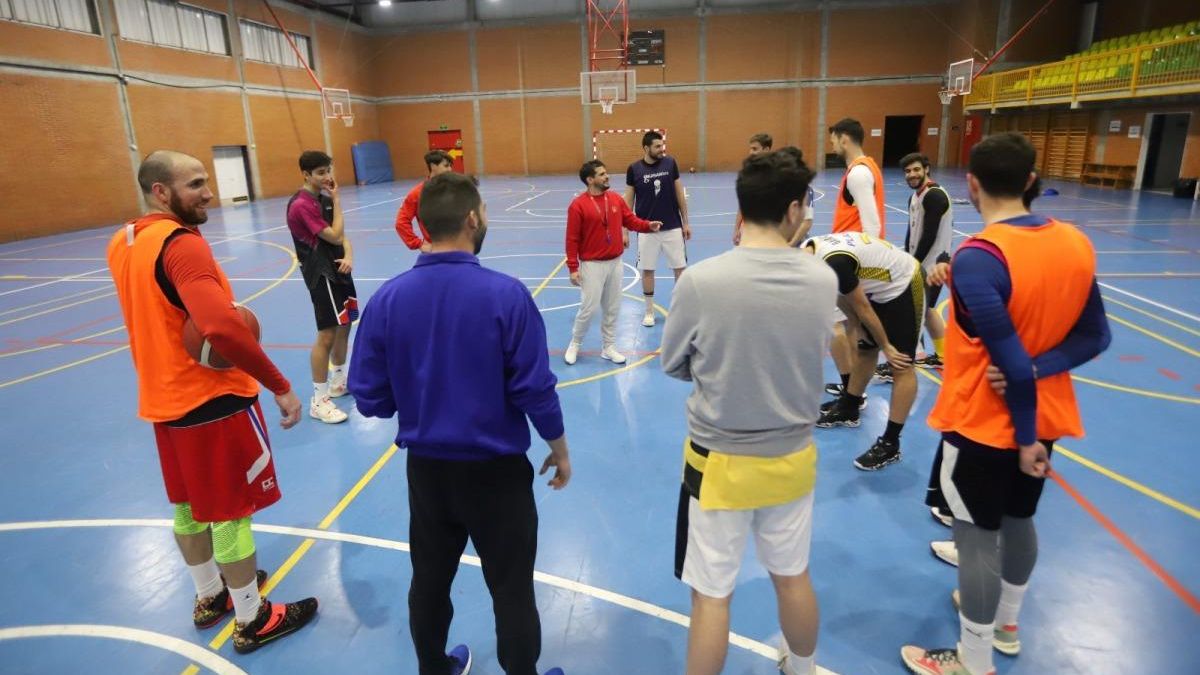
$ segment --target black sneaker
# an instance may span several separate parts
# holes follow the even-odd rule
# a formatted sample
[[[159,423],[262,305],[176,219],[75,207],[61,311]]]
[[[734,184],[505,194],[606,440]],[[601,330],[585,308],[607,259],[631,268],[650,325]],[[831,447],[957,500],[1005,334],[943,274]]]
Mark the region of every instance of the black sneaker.
[[[876,366],[874,373],[874,377],[885,383],[892,383],[894,380],[892,369],[889,363],[882,363]]]
[[[823,410],[815,426],[822,428],[832,428],[840,426],[851,427],[858,427],[860,424],[860,414],[858,410],[847,411],[841,406],[837,405],[838,401],[833,401],[833,406],[828,410]]]
[[[237,623],[233,635],[234,649],[243,654],[251,652],[273,641],[286,636],[300,629],[315,617],[318,607],[318,601],[314,598],[308,598],[292,603],[274,603],[263,597],[257,618],[246,624]]]
[[[820,405],[820,412],[823,414],[833,409],[837,405],[837,398],[825,402]],[[868,396],[864,393],[862,402],[859,406],[860,411],[866,407],[866,403]]]
[[[833,383],[826,383],[824,387],[825,393],[835,396],[837,396],[841,394],[843,387],[841,383],[835,382]]]
[[[928,354],[926,357],[916,360],[914,364],[918,367],[928,369],[943,369],[944,363],[940,357],[936,354]]]
[[[223,587],[220,593],[214,597],[203,600],[195,598],[193,616],[194,624],[197,629],[206,629],[215,625],[235,609],[227,587]],[[261,589],[268,579],[268,573],[263,570],[257,570],[256,575],[257,588]]]
[[[898,443],[885,440],[883,437],[879,437],[871,448],[854,460],[855,467],[865,471],[876,471],[900,460],[901,454]]]

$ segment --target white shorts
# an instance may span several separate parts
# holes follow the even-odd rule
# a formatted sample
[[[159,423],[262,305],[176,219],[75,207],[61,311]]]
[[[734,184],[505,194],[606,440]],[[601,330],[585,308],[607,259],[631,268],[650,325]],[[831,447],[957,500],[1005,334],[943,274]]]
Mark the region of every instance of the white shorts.
[[[664,231],[638,234],[638,259],[637,266],[639,270],[655,270],[660,251],[665,254],[670,269],[681,269],[687,266],[685,244],[681,227]]]
[[[748,535],[754,533],[758,559],[771,574],[778,576],[799,576],[808,569],[812,527],[813,496],[811,492],[802,498],[777,506],[751,510],[702,510],[696,498],[687,496],[686,523],[677,523],[677,538],[682,539],[686,528],[686,543],[677,540],[677,551],[683,554],[682,564],[677,560],[677,573],[682,581],[701,594],[715,598],[724,598],[733,593]],[[679,517],[686,517],[681,504]]]

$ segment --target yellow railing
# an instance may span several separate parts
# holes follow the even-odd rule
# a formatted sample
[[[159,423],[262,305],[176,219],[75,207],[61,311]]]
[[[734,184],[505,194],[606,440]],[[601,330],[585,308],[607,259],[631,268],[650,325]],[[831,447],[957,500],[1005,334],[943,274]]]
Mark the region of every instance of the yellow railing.
[[[972,83],[972,92],[964,98],[965,109],[993,108],[1034,104],[1200,92],[1200,35],[1170,41],[1134,46],[1092,55],[1083,55],[1057,62],[981,76]]]

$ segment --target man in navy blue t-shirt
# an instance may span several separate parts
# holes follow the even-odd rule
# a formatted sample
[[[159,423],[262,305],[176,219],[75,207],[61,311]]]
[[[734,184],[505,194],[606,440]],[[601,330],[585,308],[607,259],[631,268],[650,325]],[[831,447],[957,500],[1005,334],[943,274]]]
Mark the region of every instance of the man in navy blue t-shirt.
[[[675,159],[666,155],[665,144],[662,134],[651,130],[642,137],[643,157],[629,165],[626,176],[625,200],[640,218],[662,222],[662,228],[656,232],[638,234],[638,267],[642,273],[642,284],[645,303],[644,327],[655,326],[654,307],[655,267],[660,251],[664,254],[677,279],[686,267],[685,241],[692,237],[687,215],[686,197]]]

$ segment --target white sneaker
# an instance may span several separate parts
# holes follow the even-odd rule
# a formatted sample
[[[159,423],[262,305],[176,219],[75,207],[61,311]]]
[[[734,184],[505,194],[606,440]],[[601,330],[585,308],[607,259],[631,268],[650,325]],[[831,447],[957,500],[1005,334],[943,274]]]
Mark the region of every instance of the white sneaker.
[[[348,419],[348,415],[334,405],[330,398],[327,397],[319,400],[314,397],[310,403],[309,413],[311,417],[328,424],[335,424],[343,422]]]
[[[653,312],[654,311],[650,311],[645,314],[641,324],[645,327],[655,327],[655,316]]]
[[[337,378],[331,377],[329,381],[328,390],[328,396],[332,399],[344,396],[348,393],[347,382],[347,376]]]
[[[566,364],[573,365],[577,362],[579,347],[580,347],[579,343],[572,342],[565,351],[563,357]]]
[[[601,353],[601,357],[614,363],[615,364],[624,364],[627,360],[625,356],[616,350],[614,346],[606,346]]]
[[[955,567],[959,566],[959,555],[954,541],[933,541],[930,545],[932,551],[935,556],[941,560]]]
[[[953,527],[953,516],[944,514],[938,507],[930,507],[931,514],[935,520],[947,527]]]

